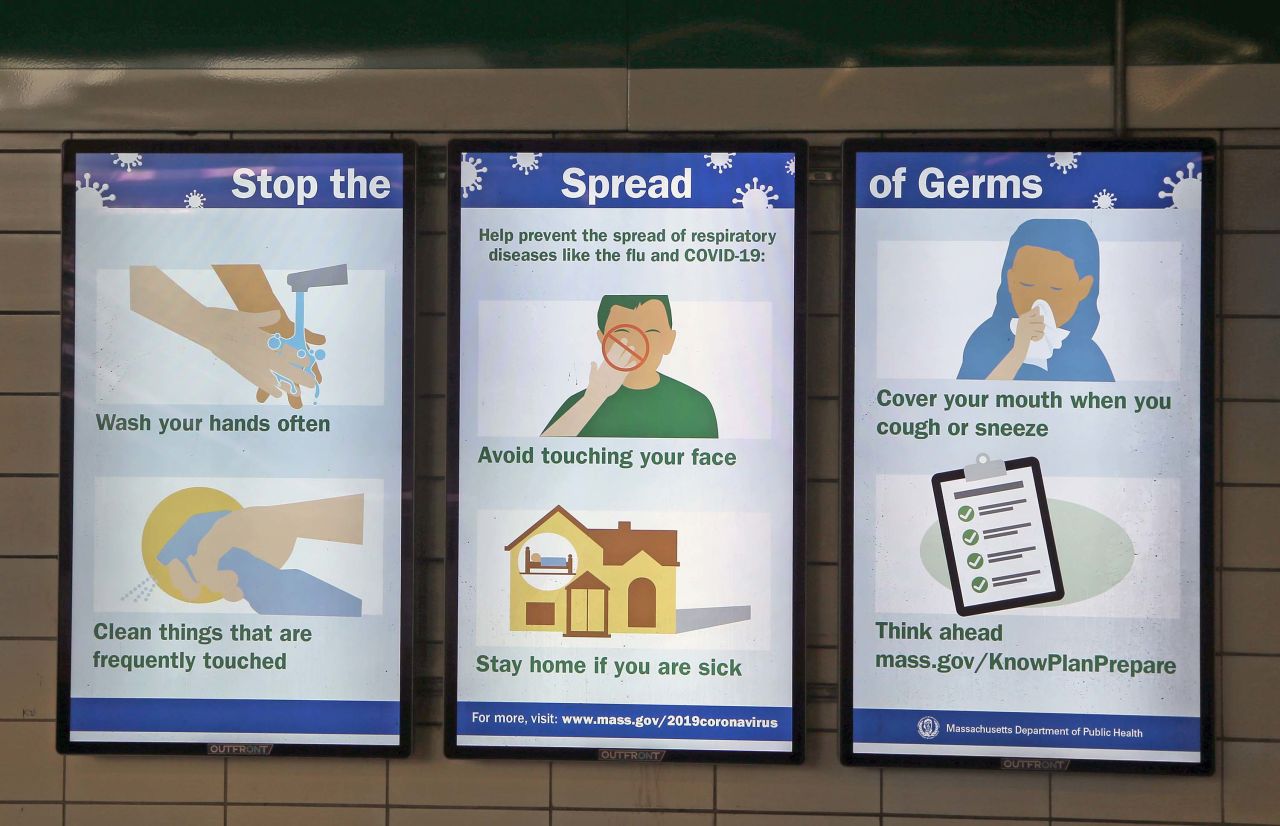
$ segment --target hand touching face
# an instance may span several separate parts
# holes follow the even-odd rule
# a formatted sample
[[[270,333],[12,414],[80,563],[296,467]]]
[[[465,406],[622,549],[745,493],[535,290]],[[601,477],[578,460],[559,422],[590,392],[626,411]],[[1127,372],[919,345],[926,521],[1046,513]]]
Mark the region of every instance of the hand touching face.
[[[605,331],[596,332],[603,345],[605,333],[623,325],[627,325],[616,332],[617,339],[643,358],[640,366],[628,372],[624,378],[626,386],[639,389],[652,386],[657,380],[657,374],[663,358],[672,351],[676,337],[676,331],[672,329],[666,310],[661,301],[650,300],[633,309],[617,306],[611,307],[606,323]],[[643,338],[635,331],[643,331]]]

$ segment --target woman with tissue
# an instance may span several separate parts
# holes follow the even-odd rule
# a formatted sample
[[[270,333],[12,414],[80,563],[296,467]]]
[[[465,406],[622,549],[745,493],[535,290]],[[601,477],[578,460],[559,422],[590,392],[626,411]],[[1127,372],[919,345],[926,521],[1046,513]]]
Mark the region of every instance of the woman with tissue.
[[[1099,244],[1089,224],[1077,219],[1030,219],[1019,226],[1009,241],[992,315],[973,332],[964,349],[958,379],[1101,381],[1115,381],[1107,359],[1092,338],[1099,323],[1097,300],[1099,272]]]

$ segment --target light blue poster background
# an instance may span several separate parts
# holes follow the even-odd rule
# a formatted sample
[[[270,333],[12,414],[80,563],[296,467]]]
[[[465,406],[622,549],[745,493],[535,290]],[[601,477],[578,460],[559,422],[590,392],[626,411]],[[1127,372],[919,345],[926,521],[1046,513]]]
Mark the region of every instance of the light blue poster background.
[[[72,655],[73,739],[368,744],[393,745],[399,742],[402,447],[401,442],[403,215],[398,208],[328,209],[117,209],[81,207],[76,216],[75,490]],[[363,492],[366,504],[365,546],[334,546],[334,553],[381,574],[376,597],[366,597],[364,615],[357,617],[267,616],[180,603],[153,589],[139,613],[125,600],[116,611],[104,608],[94,582],[107,574],[101,566],[135,566],[144,577],[138,536],[106,533],[121,521],[102,497],[150,481],[175,487],[246,485],[272,503]],[[193,354],[192,374],[175,376],[170,362],[157,366],[151,387],[130,389],[149,398],[146,404],[111,404],[108,353],[126,358],[130,325],[151,325],[145,318],[124,318],[120,329],[102,329],[97,314],[104,301],[123,301],[98,292],[127,285],[120,272],[143,264],[217,283],[212,264],[253,263],[271,274],[346,264],[353,277],[346,289],[382,282],[380,297],[366,318],[344,318],[342,295],[311,290],[307,327],[328,332],[331,353],[354,346],[354,336],[370,337],[378,359],[367,364],[383,394],[345,405],[331,386],[313,403],[311,390],[303,389],[304,408],[295,412],[280,398],[256,405],[251,383],[219,404],[173,404],[165,399],[179,397],[231,368],[199,358],[200,347],[174,336],[174,350]],[[98,701],[159,698],[189,701],[262,700],[228,717],[216,702],[185,706],[176,731],[157,731],[154,719],[140,732],[94,718],[93,731],[76,733],[75,698]],[[94,653],[289,654],[286,670],[145,669],[133,671],[92,667]],[[164,623],[220,627],[224,640],[211,644],[104,640],[94,632],[101,623],[158,628]],[[266,418],[271,430],[252,433],[209,433],[208,417]],[[98,415],[149,416],[151,432],[100,431]],[[235,643],[228,638],[231,625],[274,626],[273,643]],[[277,425],[293,416],[328,420],[329,432],[281,433]],[[168,416],[203,420],[200,432],[158,432],[158,420]],[[310,628],[310,643],[279,643],[282,627]],[[320,701],[299,714],[276,701]],[[351,708],[374,709],[373,718],[352,723]],[[162,601],[173,602],[173,611],[156,610]],[[152,503],[130,503],[145,514]]]

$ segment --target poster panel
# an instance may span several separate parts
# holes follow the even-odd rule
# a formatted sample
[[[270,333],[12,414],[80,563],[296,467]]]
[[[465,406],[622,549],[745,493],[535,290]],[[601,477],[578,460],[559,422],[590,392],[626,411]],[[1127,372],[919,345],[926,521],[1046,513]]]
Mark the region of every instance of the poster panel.
[[[843,423],[844,543],[841,729],[845,760],[854,764],[999,766],[1007,768],[1204,772],[1212,770],[1211,506],[1214,146],[1208,141],[974,141],[846,142]]]
[[[244,754],[408,754],[410,739],[412,396],[413,151],[401,142],[112,141],[68,141],[63,168],[64,265],[58,746],[64,752],[138,752]]]
[[[652,760],[796,760],[801,755],[803,442],[803,269],[805,147],[796,141],[612,142],[554,141],[456,141],[450,146],[451,376],[449,490],[449,659],[447,665],[446,748],[448,754]]]

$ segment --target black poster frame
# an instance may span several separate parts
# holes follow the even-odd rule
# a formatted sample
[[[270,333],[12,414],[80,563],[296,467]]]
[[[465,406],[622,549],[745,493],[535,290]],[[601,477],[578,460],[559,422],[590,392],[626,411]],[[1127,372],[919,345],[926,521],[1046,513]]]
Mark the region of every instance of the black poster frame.
[[[1217,142],[1200,138],[1070,138],[852,139],[843,143],[842,250],[841,491],[840,658],[839,729],[841,761],[850,766],[972,768],[1016,770],[1114,772],[1193,775],[1213,774],[1215,764],[1214,595],[1214,530],[1215,418],[1218,410],[1214,396],[1216,370],[1216,288]],[[1200,339],[1200,476],[1198,489],[1200,521],[1200,644],[1199,655],[1201,756],[1199,762],[1141,761],[1022,756],[914,755],[854,752],[853,710],[853,651],[856,641],[853,626],[853,540],[851,520],[855,473],[853,445],[854,423],[854,351],[857,341],[855,323],[857,157],[862,153],[891,152],[1069,152],[1196,152],[1202,158]]]
[[[417,148],[413,142],[401,140],[275,140],[70,139],[62,147],[62,278],[59,521],[58,681],[56,707],[56,748],[62,754],[232,755],[279,756],[407,757],[411,752],[413,732],[413,666],[414,568],[413,564],[414,436],[414,392],[415,283]],[[74,449],[76,276],[76,158],[79,153],[135,152],[144,154],[274,153],[287,154],[343,153],[358,154],[399,154],[402,158],[402,320],[403,328],[401,402],[401,469],[400,492],[401,559],[399,720],[400,736],[397,745],[183,742],[91,742],[70,740],[72,587],[75,553],[72,542]]]

